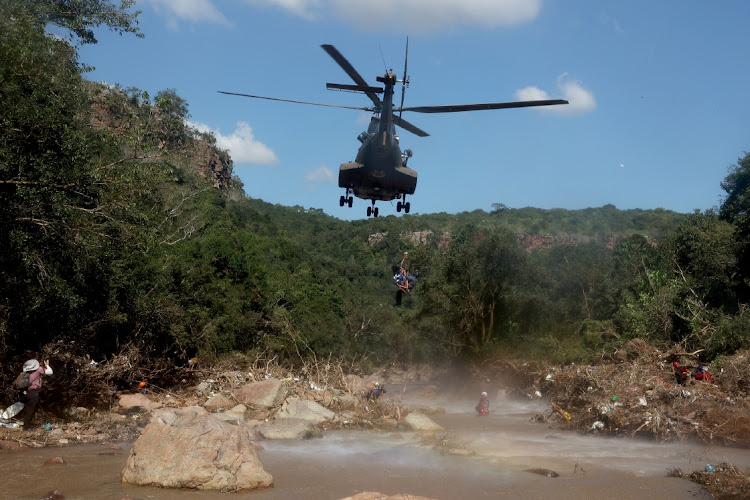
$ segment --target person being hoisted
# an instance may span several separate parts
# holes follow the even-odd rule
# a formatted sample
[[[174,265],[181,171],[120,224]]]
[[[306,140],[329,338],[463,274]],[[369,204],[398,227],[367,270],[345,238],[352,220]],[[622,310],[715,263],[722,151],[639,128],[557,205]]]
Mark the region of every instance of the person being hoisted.
[[[396,305],[401,305],[401,300],[404,293],[409,293],[417,283],[418,271],[413,275],[406,270],[406,265],[408,254],[408,252],[404,252],[404,256],[399,265],[395,265],[391,268],[394,274],[394,282],[399,289],[396,293]]]

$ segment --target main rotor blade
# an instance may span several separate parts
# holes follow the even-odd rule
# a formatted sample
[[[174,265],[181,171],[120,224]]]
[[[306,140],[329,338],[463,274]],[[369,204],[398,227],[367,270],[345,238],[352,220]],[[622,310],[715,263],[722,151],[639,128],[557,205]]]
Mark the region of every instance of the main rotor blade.
[[[424,113],[444,113],[470,111],[500,109],[529,107],[568,104],[567,100],[538,100],[536,101],[522,101],[514,102],[488,103],[457,105],[435,106],[425,106],[400,108],[399,111],[408,111]]]
[[[405,90],[407,79],[407,73],[408,51],[408,37],[407,35],[406,44],[405,60],[404,71],[402,77],[402,94],[401,98],[400,109],[403,110],[404,99],[405,95]],[[401,116],[402,111],[399,111],[399,119]]]
[[[357,85],[344,84],[326,83],[326,88],[329,90],[340,90],[356,92],[372,92],[376,94],[383,93],[385,89],[377,87],[361,87]]]
[[[429,134],[427,133],[398,116],[393,115],[392,119],[395,125],[396,125],[418,136],[423,137],[429,136]]]
[[[329,104],[287,99],[253,95],[247,94],[237,93],[222,91],[217,91],[222,94],[240,96],[252,98],[269,100],[276,101],[296,103],[329,107],[343,108],[367,111],[374,111],[373,108],[365,107],[350,106]]]
[[[363,78],[333,45],[324,44],[320,46],[337,62],[359,87],[367,88],[369,86]],[[371,92],[364,92],[369,97],[376,107],[381,107],[381,102],[378,96]]]

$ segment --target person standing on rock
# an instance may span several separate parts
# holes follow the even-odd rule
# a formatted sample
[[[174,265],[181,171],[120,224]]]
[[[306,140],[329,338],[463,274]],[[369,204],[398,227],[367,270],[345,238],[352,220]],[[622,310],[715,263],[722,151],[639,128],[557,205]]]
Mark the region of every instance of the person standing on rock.
[[[368,393],[367,399],[370,403],[374,403],[380,396],[386,392],[384,388],[380,384],[379,382],[375,382],[373,386]]]
[[[35,359],[30,359],[23,364],[23,372],[29,373],[29,378],[30,386],[26,389],[22,391],[22,399],[24,403],[23,418],[23,422],[24,430],[29,430],[34,416],[36,412],[40,397],[40,392],[42,388],[42,375],[48,376],[54,374],[49,364],[49,360],[44,360],[44,368],[41,367],[39,362]]]

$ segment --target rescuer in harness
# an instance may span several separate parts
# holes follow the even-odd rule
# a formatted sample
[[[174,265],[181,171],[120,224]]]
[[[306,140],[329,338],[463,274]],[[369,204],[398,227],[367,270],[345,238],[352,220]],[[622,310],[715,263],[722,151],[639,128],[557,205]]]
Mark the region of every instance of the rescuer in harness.
[[[409,252],[405,252],[402,260],[399,265],[395,265],[392,267],[394,283],[399,289],[396,293],[396,305],[400,307],[402,297],[404,293],[409,293],[417,283],[418,271],[413,275],[406,270],[406,263]]]

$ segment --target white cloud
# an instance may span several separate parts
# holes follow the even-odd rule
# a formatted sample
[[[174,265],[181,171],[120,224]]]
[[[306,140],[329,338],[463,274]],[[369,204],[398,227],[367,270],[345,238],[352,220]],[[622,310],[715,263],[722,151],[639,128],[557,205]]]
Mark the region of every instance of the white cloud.
[[[322,7],[326,0],[245,0],[246,3],[265,6],[279,7],[305,19],[314,20],[320,17]]]
[[[207,21],[227,25],[231,24],[221,12],[213,5],[212,0],[142,0],[146,3],[151,4],[155,11],[160,14],[166,11],[168,16],[170,14],[177,18],[168,18],[167,22],[170,28],[177,29],[177,20],[192,21],[192,22]]]
[[[561,98],[570,102],[566,105],[560,105],[538,108],[543,111],[568,116],[582,115],[592,111],[596,108],[596,101],[593,93],[583,87],[579,82],[569,79],[568,73],[564,73],[558,77],[557,85],[559,90],[562,95]],[[536,87],[531,86],[519,90],[514,93],[517,100],[544,100],[556,98],[557,97],[550,97],[547,92]]]
[[[328,17],[337,17],[362,29],[372,31],[386,29],[403,33],[432,33],[445,29],[453,29],[461,26],[491,28],[521,24],[535,19],[540,12],[542,0],[327,0],[243,0],[245,4],[283,9],[296,16],[312,21]],[[196,22],[206,21],[224,24],[231,24],[214,4],[215,0],[141,0],[146,3],[150,3],[157,12],[170,14],[175,17],[167,20],[169,27],[176,29],[178,20],[184,20]]]
[[[188,122],[189,125],[204,133],[212,132],[216,138],[218,147],[228,150],[235,164],[252,164],[269,165],[278,163],[278,158],[272,150],[262,143],[256,140],[249,124],[243,121],[239,121],[235,131],[228,135],[221,134],[218,129],[214,130],[207,125],[200,123]]]
[[[308,173],[306,176],[306,180],[313,182],[329,184],[336,185],[337,180],[332,171],[324,166],[322,166],[317,169]]]
[[[427,33],[459,26],[480,26],[488,28],[513,25],[533,20],[538,14],[541,7],[541,0],[351,0],[245,0],[249,4],[280,7],[295,15],[311,20],[318,19],[326,15],[339,17],[363,29],[370,30],[388,29],[411,33]]]
[[[492,28],[515,25],[533,20],[538,14],[541,8],[541,0],[380,0],[376,2],[369,0],[329,0],[337,15],[366,30],[376,30],[386,28],[412,33],[428,33],[462,26]]]

